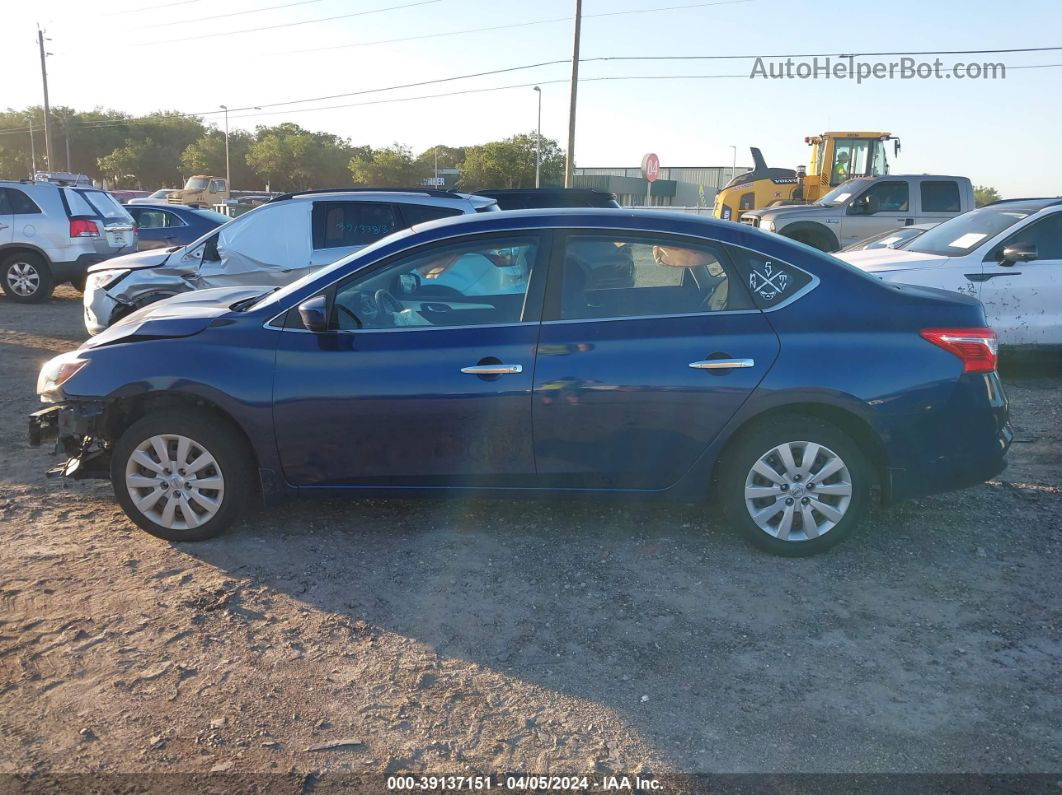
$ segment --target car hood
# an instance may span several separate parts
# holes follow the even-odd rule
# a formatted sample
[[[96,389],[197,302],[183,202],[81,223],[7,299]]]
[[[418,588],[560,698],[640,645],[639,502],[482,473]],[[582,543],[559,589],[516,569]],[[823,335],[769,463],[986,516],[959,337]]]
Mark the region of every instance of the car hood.
[[[943,256],[912,252],[899,249],[893,249],[883,248],[839,253],[835,253],[834,256],[868,273],[876,273],[917,269],[933,265],[950,258]]]
[[[839,214],[839,208],[812,204],[798,204],[796,205],[786,205],[755,210],[743,211],[739,214],[743,217],[753,217],[762,219],[783,220],[787,222],[799,218],[815,218],[825,216],[833,217]]]
[[[148,250],[135,252],[112,258],[96,264],[87,269],[89,273],[115,269],[128,269],[132,270],[162,266],[171,257],[171,252],[165,249],[150,249]]]
[[[213,288],[183,293],[149,305],[126,316],[98,335],[83,343],[82,348],[95,348],[135,338],[166,338],[191,336],[200,332],[218,318],[230,312],[230,306],[241,300],[268,293],[272,288],[261,286],[251,286]]]

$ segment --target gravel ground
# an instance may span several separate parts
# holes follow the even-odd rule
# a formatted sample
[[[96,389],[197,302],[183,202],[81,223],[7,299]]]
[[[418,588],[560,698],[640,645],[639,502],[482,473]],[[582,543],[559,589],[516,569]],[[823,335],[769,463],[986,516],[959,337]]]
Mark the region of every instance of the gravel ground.
[[[78,294],[64,286],[48,304],[22,307],[0,297],[0,460],[0,772],[34,774],[94,771],[352,773],[591,772],[1054,772],[1062,770],[1062,584],[1062,369],[1040,363],[1005,376],[1017,433],[1009,467],[999,479],[979,487],[875,511],[859,534],[824,557],[785,561],[756,552],[703,507],[643,505],[628,502],[476,499],[300,501],[253,514],[220,540],[190,545],[168,544],[135,530],[118,509],[106,482],[48,482],[43,474],[57,459],[26,444],[25,418],[35,407],[34,383],[40,362],[83,338]]]

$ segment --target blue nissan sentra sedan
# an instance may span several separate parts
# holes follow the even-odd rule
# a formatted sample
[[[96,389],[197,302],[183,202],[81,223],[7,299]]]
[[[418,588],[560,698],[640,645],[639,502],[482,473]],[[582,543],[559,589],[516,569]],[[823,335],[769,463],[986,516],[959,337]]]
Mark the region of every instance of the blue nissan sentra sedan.
[[[414,226],[279,290],[224,288],[187,293],[145,308],[42,368],[37,388],[45,407],[30,418],[31,442],[54,439],[69,459],[59,470],[67,476],[110,478],[119,502],[136,525],[161,538],[192,541],[214,537],[234,521],[251,498],[342,490],[358,494],[455,491],[612,493],[714,501],[751,541],[777,554],[806,555],[826,549],[853,532],[875,488],[886,501],[970,486],[1000,472],[1011,438],[1007,400],[996,372],[996,339],[977,300],[939,290],[884,283],[808,246],[732,223],[666,212],[561,209],[469,216]]]

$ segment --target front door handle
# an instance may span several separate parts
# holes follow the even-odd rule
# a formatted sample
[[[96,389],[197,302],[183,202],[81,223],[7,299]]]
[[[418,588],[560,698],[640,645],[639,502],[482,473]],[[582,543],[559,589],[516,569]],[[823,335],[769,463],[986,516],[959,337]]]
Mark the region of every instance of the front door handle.
[[[715,359],[694,361],[689,364],[689,368],[700,369],[719,369],[742,368],[750,368],[754,366],[754,359]]]
[[[481,376],[488,375],[493,375],[516,374],[522,373],[522,365],[516,364],[506,364],[498,363],[496,364],[484,364],[465,367],[461,368],[461,373]]]

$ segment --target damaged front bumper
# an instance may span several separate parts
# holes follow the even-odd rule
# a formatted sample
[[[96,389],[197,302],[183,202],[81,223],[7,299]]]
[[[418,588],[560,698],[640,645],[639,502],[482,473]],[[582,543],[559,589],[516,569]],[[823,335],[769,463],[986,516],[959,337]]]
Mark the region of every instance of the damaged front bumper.
[[[61,403],[49,406],[31,414],[29,418],[29,445],[36,447],[53,441],[56,453],[68,455],[67,461],[48,471],[49,477],[63,476],[77,479],[109,477],[109,446],[102,436],[105,410],[104,403],[97,401],[78,401]]]

